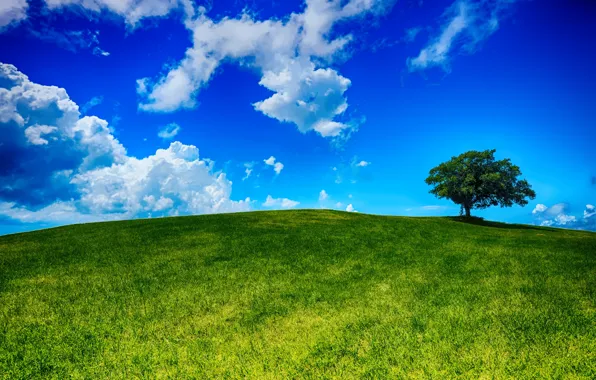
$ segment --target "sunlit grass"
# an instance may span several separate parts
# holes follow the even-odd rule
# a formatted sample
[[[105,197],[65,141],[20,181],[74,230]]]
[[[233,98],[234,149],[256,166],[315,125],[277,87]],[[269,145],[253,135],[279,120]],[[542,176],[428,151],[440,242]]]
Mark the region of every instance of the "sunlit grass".
[[[174,218],[80,225],[10,236],[0,237],[0,378],[129,378],[133,377],[208,378],[431,378],[451,377],[474,378],[596,378],[596,234],[592,233],[496,224],[474,225],[444,218],[411,218],[383,217],[326,211],[286,211]]]

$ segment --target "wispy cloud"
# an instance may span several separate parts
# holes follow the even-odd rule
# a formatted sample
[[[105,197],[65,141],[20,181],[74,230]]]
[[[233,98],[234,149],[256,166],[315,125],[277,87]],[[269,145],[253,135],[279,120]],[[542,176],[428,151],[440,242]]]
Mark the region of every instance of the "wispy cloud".
[[[404,41],[408,43],[413,42],[419,34],[423,29],[420,27],[415,27],[407,29],[406,28],[405,34],[403,38]]]
[[[97,96],[92,98],[87,102],[80,108],[82,114],[86,114],[89,110],[103,102],[103,96]]]
[[[275,208],[283,208],[281,209],[293,208],[299,205],[301,203],[287,198],[274,198],[270,195],[268,195],[265,202],[263,204],[264,207]]]
[[[164,140],[168,140],[172,139],[180,132],[181,128],[177,123],[171,123],[161,128],[157,135]]]
[[[484,40],[498,30],[500,21],[505,15],[505,11],[514,4],[517,0],[482,0],[478,1],[466,0],[457,0],[446,10],[443,16],[443,23],[440,29],[440,33],[432,38],[416,57],[408,58],[407,65],[410,72],[423,70],[433,67],[440,67],[446,71],[450,71],[451,61],[456,54],[470,54],[475,52]]]
[[[76,52],[80,50],[89,50],[93,54],[97,56],[108,56],[111,54],[100,47],[99,36],[99,31],[83,30],[60,30],[42,23],[41,26],[33,28],[28,28],[28,32],[36,38],[44,41],[51,42],[62,48],[72,52]]]

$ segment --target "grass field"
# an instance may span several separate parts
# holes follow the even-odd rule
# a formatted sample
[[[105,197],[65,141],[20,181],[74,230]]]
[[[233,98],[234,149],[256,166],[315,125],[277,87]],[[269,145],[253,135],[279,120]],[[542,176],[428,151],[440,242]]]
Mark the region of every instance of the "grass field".
[[[596,378],[596,233],[490,223],[471,224],[449,218],[405,218],[304,210],[185,217],[80,225],[0,237],[0,378],[260,378],[587,378]]]

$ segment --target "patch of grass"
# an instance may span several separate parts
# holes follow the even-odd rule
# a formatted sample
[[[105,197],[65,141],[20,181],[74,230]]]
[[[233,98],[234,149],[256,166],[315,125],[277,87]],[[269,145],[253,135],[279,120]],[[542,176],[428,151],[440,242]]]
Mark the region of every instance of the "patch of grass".
[[[592,233],[444,218],[407,218],[302,210],[156,219],[80,225],[0,237],[0,378],[127,378],[136,377],[203,378],[453,378],[596,378],[596,234]]]

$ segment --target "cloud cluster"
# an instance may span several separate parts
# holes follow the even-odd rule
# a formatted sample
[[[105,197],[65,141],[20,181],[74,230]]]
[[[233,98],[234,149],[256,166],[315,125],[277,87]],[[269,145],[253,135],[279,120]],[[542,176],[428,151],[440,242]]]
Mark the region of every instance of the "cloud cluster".
[[[564,203],[559,203],[549,207],[543,204],[537,204],[532,212],[536,224],[543,226],[561,227],[575,229],[580,229],[596,231],[596,206],[589,204],[586,205],[582,216],[575,216],[570,214],[568,204]]]
[[[335,35],[334,25],[358,17],[381,13],[393,4],[393,0],[307,0],[304,13],[294,13],[281,20],[256,20],[246,12],[236,18],[224,18],[216,22],[205,14],[205,9],[199,8],[197,17],[187,18],[186,25],[193,35],[193,46],[187,50],[184,58],[167,73],[157,79],[143,78],[137,81],[137,91],[141,99],[140,110],[156,112],[167,112],[196,106],[196,99],[200,91],[210,81],[218,66],[225,61],[233,61],[252,68],[261,76],[259,84],[273,92],[272,97],[253,103],[254,108],[266,115],[282,122],[294,123],[302,134],[313,130],[324,137],[338,137],[348,135],[351,130],[357,127],[357,122],[344,119],[348,105],[345,93],[351,84],[350,80],[342,76],[335,70],[326,66],[345,53],[345,49],[353,38],[351,34]]]
[[[406,60],[410,72],[423,70],[433,67],[440,67],[446,71],[450,71],[450,61],[456,54],[470,54],[476,51],[482,42],[499,29],[499,21],[504,15],[506,10],[514,4],[517,0],[481,0],[477,1],[467,0],[457,0],[446,10],[443,16],[444,21],[439,34],[434,36],[420,52],[417,56]]]
[[[106,121],[94,116],[81,116],[79,108],[62,88],[33,83],[13,65],[0,64],[0,166],[0,216],[26,221],[77,221],[104,220],[124,218],[249,210],[250,200],[232,201],[230,197],[232,184],[223,173],[214,173],[211,160],[201,160],[196,147],[175,142],[167,149],[160,149],[153,155],[140,159],[128,156],[126,150],[113,135]]]
[[[168,149],[160,149],[153,155],[142,159],[128,158],[125,163],[81,173],[74,177],[72,182],[77,185],[81,193],[78,207],[92,214],[118,214],[126,218],[143,216],[197,214],[238,211],[245,211],[249,209],[250,199],[239,201],[230,200],[232,182],[227,179],[224,173],[213,173],[213,162],[209,160],[200,160],[198,147],[177,142],[172,142]]]
[[[284,209],[293,208],[299,205],[301,203],[287,198],[274,198],[270,195],[268,195],[265,202],[262,204],[264,207],[273,208],[278,208]]]
[[[273,156],[271,156],[267,159],[263,160],[264,163],[269,166],[272,166],[274,171],[275,171],[276,175],[280,174],[284,167],[282,163],[278,161],[276,163],[276,158]],[[249,174],[248,171],[247,174]]]

